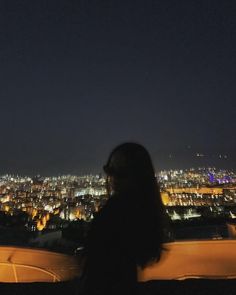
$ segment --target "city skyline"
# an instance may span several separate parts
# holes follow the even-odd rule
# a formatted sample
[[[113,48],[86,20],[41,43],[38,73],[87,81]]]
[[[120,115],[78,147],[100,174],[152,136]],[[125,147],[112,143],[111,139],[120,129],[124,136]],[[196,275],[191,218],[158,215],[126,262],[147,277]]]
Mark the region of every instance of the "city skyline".
[[[152,155],[154,170],[158,173],[164,170],[183,170],[203,168],[212,168],[229,170],[234,171],[236,170],[235,164],[236,160],[235,154],[232,152],[227,152],[218,153],[208,154],[204,152],[200,152],[190,151],[188,147],[182,151],[170,152],[172,151],[158,151]],[[37,167],[32,167],[29,169],[26,167],[17,167],[13,168],[9,166],[5,170],[1,165],[0,170],[0,175],[8,174],[17,175],[24,175],[32,177],[39,175],[43,176],[68,175],[66,174],[77,175],[104,174],[103,168],[102,168],[107,159],[104,155],[104,159],[97,159],[93,162],[90,161],[91,166],[86,165],[85,169],[82,164],[80,166],[79,160],[72,163],[70,161],[67,163],[63,163],[65,167],[60,167],[60,163],[57,163],[56,166],[45,167],[41,165]],[[79,156],[75,154],[74,157]]]
[[[156,170],[194,167],[201,166],[212,166],[236,169],[236,137],[234,132],[236,112],[236,70],[236,59],[235,55],[236,43],[236,5],[234,1],[207,0],[201,1],[185,0],[176,2],[156,1],[149,0],[144,2],[140,0],[133,2],[109,0],[101,1],[74,1],[58,0],[30,2],[13,0],[0,2],[0,60],[1,64],[0,83],[0,124],[1,128],[0,173],[9,173],[31,175],[52,175],[60,173],[99,173],[113,148],[122,142],[131,141],[143,144],[150,152]]]

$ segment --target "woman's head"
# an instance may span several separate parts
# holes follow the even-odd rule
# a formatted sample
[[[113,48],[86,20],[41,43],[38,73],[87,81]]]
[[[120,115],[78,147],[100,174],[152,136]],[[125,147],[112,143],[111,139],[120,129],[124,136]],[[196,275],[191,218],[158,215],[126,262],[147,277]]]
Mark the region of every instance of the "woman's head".
[[[136,143],[125,143],[116,147],[111,153],[108,159],[107,163],[104,167],[104,171],[106,172],[108,179],[109,184],[112,190],[116,192],[133,191],[144,189],[149,183],[153,183],[155,180],[155,174],[151,159],[149,154],[145,148],[141,145]]]

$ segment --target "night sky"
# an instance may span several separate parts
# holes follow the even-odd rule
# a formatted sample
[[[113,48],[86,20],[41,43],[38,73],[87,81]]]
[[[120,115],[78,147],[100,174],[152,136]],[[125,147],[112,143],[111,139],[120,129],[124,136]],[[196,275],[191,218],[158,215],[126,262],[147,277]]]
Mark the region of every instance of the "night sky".
[[[99,172],[113,146],[125,141],[134,141],[145,145],[151,153],[156,169],[182,168],[200,165],[213,165],[236,169],[236,4],[235,0],[188,0],[165,1],[137,0],[133,1],[121,0],[40,0],[34,1],[0,0],[0,128],[1,132],[0,161],[0,174],[9,173],[25,175],[53,175],[69,173],[78,174]],[[197,152],[205,154],[204,158],[198,159],[194,156]],[[227,159],[219,158],[218,154],[227,155]]]

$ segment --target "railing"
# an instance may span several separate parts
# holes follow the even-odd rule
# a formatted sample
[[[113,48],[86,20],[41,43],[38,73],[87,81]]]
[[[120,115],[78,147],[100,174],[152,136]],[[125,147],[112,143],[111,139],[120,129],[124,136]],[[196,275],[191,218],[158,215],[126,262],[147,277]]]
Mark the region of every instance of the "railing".
[[[191,278],[198,279],[236,279],[236,240],[224,239],[226,240],[185,241],[175,242],[165,244],[163,254],[160,261],[158,263],[150,265],[143,270],[139,269],[138,274],[138,281],[143,282],[154,280],[183,280]],[[55,282],[72,280],[79,274],[79,266],[74,256],[67,256],[67,255],[40,250],[14,247],[0,247],[0,282],[13,282],[17,283],[28,282]]]
[[[0,247],[0,282],[13,282],[17,283],[28,282],[56,282],[70,280],[76,277],[78,273],[78,265],[75,257],[57,253],[41,250],[16,247]]]
[[[207,240],[203,241],[185,241],[169,243],[165,244],[163,254],[161,259],[158,263],[150,265],[143,270],[139,269],[139,281],[143,282],[150,280],[182,280],[191,278],[200,279],[236,279],[236,240]]]
[[[0,262],[0,269],[1,267],[2,266],[6,266],[12,268],[12,271],[14,275],[14,281],[15,283],[22,282],[21,275],[19,278],[19,275],[22,267],[28,270],[32,270],[37,272],[38,274],[38,279],[40,282],[40,272],[44,273],[44,274],[48,275],[49,279],[45,281],[57,282],[61,281],[61,280],[58,275],[54,272],[46,270],[42,268],[35,266],[28,265],[24,264],[19,264],[8,262]],[[8,281],[9,279],[9,273],[7,272],[5,272],[6,280],[3,281]],[[28,274],[29,276],[27,281],[29,282],[31,281],[30,276],[30,271]],[[35,272],[34,274],[34,279],[35,277]]]

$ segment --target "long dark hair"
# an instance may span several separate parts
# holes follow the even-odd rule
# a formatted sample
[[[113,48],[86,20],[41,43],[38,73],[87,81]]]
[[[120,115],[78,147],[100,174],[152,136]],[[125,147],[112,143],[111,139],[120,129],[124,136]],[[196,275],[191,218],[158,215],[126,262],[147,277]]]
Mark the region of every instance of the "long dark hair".
[[[122,201],[132,203],[132,211],[130,219],[133,225],[132,232],[136,233],[135,240],[130,243],[133,243],[132,255],[138,265],[142,267],[153,261],[158,261],[160,258],[163,240],[163,223],[164,209],[161,198],[158,184],[156,180],[154,168],[149,153],[142,145],[135,143],[125,143],[118,146],[112,151],[104,168],[107,175],[107,191],[110,196],[118,196],[119,198],[126,197]]]

